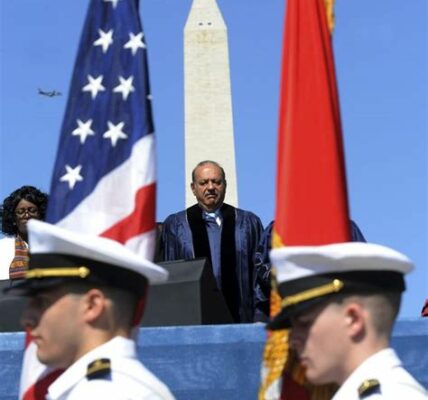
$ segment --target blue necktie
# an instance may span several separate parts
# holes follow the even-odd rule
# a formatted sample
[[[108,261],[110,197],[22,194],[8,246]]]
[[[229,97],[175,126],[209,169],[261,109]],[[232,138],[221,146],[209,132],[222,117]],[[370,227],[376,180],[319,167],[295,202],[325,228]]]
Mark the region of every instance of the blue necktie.
[[[221,226],[222,221],[220,216],[219,216],[217,212],[204,212],[205,218],[206,219],[214,220],[217,224],[219,226]]]

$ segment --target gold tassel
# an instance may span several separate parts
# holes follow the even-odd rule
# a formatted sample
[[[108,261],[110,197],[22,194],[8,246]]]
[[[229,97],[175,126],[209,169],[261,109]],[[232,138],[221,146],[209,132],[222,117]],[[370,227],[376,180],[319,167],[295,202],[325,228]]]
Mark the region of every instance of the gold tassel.
[[[337,389],[337,385],[325,385],[317,386],[309,384],[305,378],[305,370],[298,361],[294,353],[289,347],[289,330],[283,330],[269,331],[263,355],[263,368],[266,372],[259,390],[258,400],[266,400],[266,394],[271,385],[278,381],[281,382],[284,371],[290,373],[294,381],[308,389],[311,400],[328,400],[332,398],[334,393]],[[270,313],[271,319],[281,311],[281,304],[282,300],[279,294],[278,289],[276,275],[276,269],[272,266],[271,273],[271,284]],[[278,248],[284,246],[279,235],[278,235],[274,228],[272,242],[274,248]],[[281,392],[281,386],[278,386],[278,400]]]
[[[289,348],[288,343],[288,331],[285,330],[268,331],[268,338],[265,347],[263,357],[263,367],[266,372],[261,386],[259,390],[258,400],[265,400],[267,391],[275,382],[281,379]],[[281,298],[277,290],[276,277],[275,269],[272,267],[271,274],[271,285],[270,308],[270,315],[272,317],[279,313],[281,309]],[[278,236],[274,231],[273,237]],[[279,386],[279,392],[281,389]]]
[[[327,19],[327,24],[331,34],[332,34],[334,29],[335,23],[334,6],[335,0],[324,0],[325,7],[326,11]]]

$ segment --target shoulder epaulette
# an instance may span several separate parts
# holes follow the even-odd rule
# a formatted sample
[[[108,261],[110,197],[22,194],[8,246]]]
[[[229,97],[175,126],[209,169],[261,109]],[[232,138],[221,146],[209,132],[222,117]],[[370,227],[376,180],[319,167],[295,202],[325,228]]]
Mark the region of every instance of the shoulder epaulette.
[[[89,380],[94,379],[105,379],[109,377],[111,372],[111,364],[110,359],[104,358],[100,359],[95,360],[89,364],[88,365],[86,374],[86,378]]]
[[[379,391],[380,389],[380,382],[376,379],[367,379],[359,386],[358,391],[358,392],[360,399]]]

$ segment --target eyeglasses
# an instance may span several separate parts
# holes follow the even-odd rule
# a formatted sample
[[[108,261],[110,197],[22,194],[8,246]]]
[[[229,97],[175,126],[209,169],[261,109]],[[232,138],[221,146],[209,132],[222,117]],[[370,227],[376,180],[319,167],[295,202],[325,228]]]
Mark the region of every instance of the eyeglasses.
[[[36,215],[40,212],[39,211],[37,207],[29,207],[27,208],[20,208],[15,210],[15,214],[18,216],[22,216],[26,213],[28,213],[30,215]]]

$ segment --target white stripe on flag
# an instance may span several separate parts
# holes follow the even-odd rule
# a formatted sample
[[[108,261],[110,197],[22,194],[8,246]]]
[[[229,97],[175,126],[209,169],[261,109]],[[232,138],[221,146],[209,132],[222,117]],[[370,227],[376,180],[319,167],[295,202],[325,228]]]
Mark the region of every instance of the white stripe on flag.
[[[37,347],[34,342],[30,342],[26,348],[24,353],[23,362],[23,367],[21,372],[20,387],[20,391],[19,398],[22,399],[26,391],[37,381],[47,374],[53,370],[48,368],[45,365],[39,362],[36,355]]]
[[[144,233],[140,235],[134,237],[128,240],[125,244],[126,247],[134,253],[142,255],[149,260],[153,260],[155,250],[155,246],[153,244],[156,240],[156,230],[152,230]]]
[[[64,218],[56,224],[63,228],[90,234],[98,235],[105,231],[128,215],[133,211],[135,204],[135,194],[142,187],[146,186],[155,182],[156,175],[155,158],[155,140],[153,134],[149,134],[136,142],[130,156],[125,162],[101,179],[92,193],[88,196],[70,213]]]

